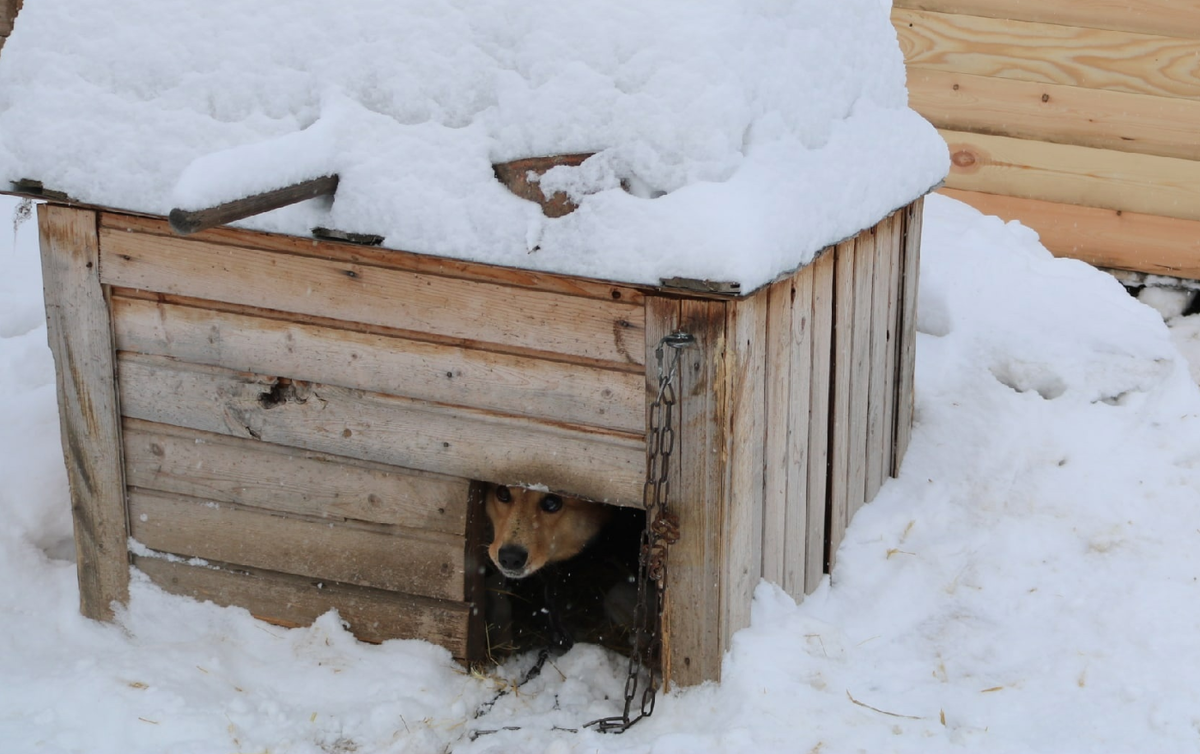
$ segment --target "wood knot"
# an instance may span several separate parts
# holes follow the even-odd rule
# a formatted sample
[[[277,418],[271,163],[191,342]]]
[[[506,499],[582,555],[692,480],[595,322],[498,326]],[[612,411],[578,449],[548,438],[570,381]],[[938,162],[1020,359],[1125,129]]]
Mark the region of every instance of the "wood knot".
[[[975,154],[967,150],[959,150],[951,154],[951,160],[955,166],[962,168],[971,167],[975,165],[977,161]]]

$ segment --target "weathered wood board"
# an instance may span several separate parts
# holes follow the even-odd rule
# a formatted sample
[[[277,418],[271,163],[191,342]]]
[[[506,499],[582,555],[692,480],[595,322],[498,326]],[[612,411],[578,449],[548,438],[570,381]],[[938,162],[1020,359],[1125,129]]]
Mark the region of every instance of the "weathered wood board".
[[[595,500],[640,505],[644,458],[644,438],[627,434],[538,421],[321,384],[294,383],[275,378],[176,362],[169,359],[122,353],[118,367],[122,404],[128,417],[419,470],[513,484],[543,484]]]
[[[128,601],[127,529],[120,429],[120,411],[115,385],[114,353],[106,292],[101,284],[95,212],[41,203],[38,214],[49,345],[54,356],[62,444],[70,488],[82,613],[94,619],[112,619],[111,603]]]
[[[464,599],[464,537],[415,530],[309,520],[272,514],[258,509],[135,489],[129,495],[131,536],[141,544],[156,551],[295,574],[398,592],[460,601]]]
[[[445,647],[457,658],[464,660],[476,659],[469,650],[470,606],[466,603],[426,598],[237,566],[200,566],[154,557],[135,557],[134,565],[165,591],[225,606],[247,607],[256,618],[287,627],[306,626],[331,609],[336,609],[355,636],[364,641],[381,642],[399,635],[424,639]]]

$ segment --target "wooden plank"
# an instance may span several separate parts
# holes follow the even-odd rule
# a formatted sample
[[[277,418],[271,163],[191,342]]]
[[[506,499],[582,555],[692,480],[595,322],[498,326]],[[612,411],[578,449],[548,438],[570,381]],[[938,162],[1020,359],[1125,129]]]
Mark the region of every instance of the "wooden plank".
[[[360,264],[407,271],[415,273],[463,279],[575,296],[622,302],[639,307],[644,304],[643,295],[638,287],[585,278],[471,262],[451,258],[389,249],[371,248],[345,243],[325,241],[232,228],[217,228],[196,234],[188,239],[209,244],[248,247],[336,261],[348,264]],[[100,217],[100,227],[105,230],[134,234],[147,234],[173,238],[174,233],[165,219],[104,211]]]
[[[853,370],[856,239],[850,239],[836,245],[834,258],[833,366],[831,413],[831,431],[829,469],[829,483],[825,546],[825,571],[830,572],[836,560],[836,553],[844,536],[851,496],[850,473],[852,406],[854,402],[851,382]]]
[[[1200,143],[1194,125],[1200,121],[1200,101],[1021,81],[949,71],[910,68],[908,72],[909,105],[939,128],[1037,140],[1200,161]]]
[[[664,629],[670,638],[663,650],[672,685],[686,686],[719,679],[723,652],[726,648],[722,641],[722,612],[719,587],[727,480],[721,465],[726,453],[725,422],[728,401],[724,377],[726,305],[720,302],[687,300],[655,304],[655,316],[663,320],[654,330],[660,333],[670,327],[667,317],[678,316],[678,327],[696,337],[696,343],[685,352],[686,358],[680,373],[676,467],[679,481],[671,489],[674,510],[678,513],[681,538],[671,549],[668,564],[668,591]],[[678,305],[677,316],[672,312],[672,304]],[[657,385],[656,373],[651,384]]]
[[[238,506],[133,488],[129,494],[131,535],[137,542],[156,551],[264,569],[435,598],[458,600],[464,599],[464,537],[407,529],[301,519]]]
[[[834,395],[834,369],[835,259],[838,251],[831,249],[821,254],[810,266],[812,273],[812,327],[810,371],[810,399],[811,413],[808,426],[807,512],[804,579],[803,586],[804,594],[809,594],[819,585],[826,570],[826,545],[830,522],[831,440],[834,434],[831,418]]]
[[[1006,220],[1017,220],[1037,231],[1043,244],[1057,256],[1076,258],[1098,266],[1195,279],[1200,279],[1200,221],[1172,218],[976,192],[944,189],[941,193],[967,203],[988,214],[997,215]]]
[[[793,362],[792,355],[793,301],[796,295],[795,281],[796,275],[771,284],[765,293],[768,298],[768,313],[766,327],[766,368],[765,487],[763,503],[763,525],[761,569],[763,578],[781,586],[785,584],[785,565],[787,561],[789,489],[793,472],[790,462],[791,403],[795,398],[792,383]]]
[[[911,438],[914,409],[914,377],[916,346],[916,326],[919,280],[921,232],[924,197],[910,203],[906,213],[904,264],[902,278],[902,300],[899,329],[900,333],[897,399],[897,419],[895,467],[892,475],[898,475]]]
[[[810,545],[809,477],[810,429],[814,414],[812,405],[813,297],[814,269],[812,264],[798,271],[792,278],[795,295],[790,313],[791,319],[789,351],[783,358],[790,362],[791,384],[789,402],[777,409],[787,413],[788,432],[786,462],[787,478],[786,517],[784,527],[785,551],[782,587],[797,601],[804,597]],[[822,519],[815,547],[823,552],[824,524]],[[826,430],[820,444],[825,445],[828,439]],[[823,496],[818,505],[824,508]]]
[[[1200,52],[1200,40],[963,15],[894,8],[891,16],[906,63],[911,67],[1099,89],[1193,99],[1200,99],[1200,75],[1194,64]]]
[[[872,298],[874,282],[875,235],[874,228],[859,234],[855,240],[853,339],[852,360],[849,388],[851,406],[850,410],[849,445],[847,525],[866,500],[869,413],[870,401],[863,399],[869,395],[871,363],[871,329],[874,310]]]
[[[338,520],[349,519],[461,535],[466,531],[468,481],[409,470],[200,431],[127,419],[123,431],[127,483],[131,486],[284,513]]]
[[[421,639],[443,646],[457,658],[469,659],[467,629],[470,608],[464,603],[433,599],[243,567],[204,567],[152,557],[135,557],[134,565],[165,591],[224,606],[244,607],[260,620],[287,627],[306,626],[331,609],[336,609],[356,637],[363,641],[380,642],[391,639]]]
[[[308,324],[135,299],[117,297],[112,301],[115,333],[119,349],[172,357],[186,361],[409,397],[416,399],[610,428],[630,432],[644,431],[644,387],[641,375],[569,363],[549,361]]]
[[[1177,159],[954,131],[940,131],[950,147],[952,166],[945,184],[950,188],[985,192],[1119,210],[1200,220],[1200,170],[1195,162]]]
[[[1176,0],[1056,0],[1049,2],[1042,0],[895,0],[893,7],[1038,22],[1070,26],[1116,30],[1195,39],[1200,38],[1200,5]]]
[[[767,290],[735,302],[726,307],[727,354],[724,363],[728,397],[727,461],[728,489],[724,506],[720,583],[722,606],[721,632],[723,649],[730,648],[733,633],[749,625],[753,592],[762,576],[763,512],[766,423],[766,336],[768,308]]]
[[[197,232],[233,222],[318,197],[333,195],[337,189],[339,178],[336,174],[317,177],[287,186],[241,198],[215,206],[193,210],[178,208],[172,209],[169,215],[169,222],[173,230],[180,235],[189,235]]]
[[[486,483],[475,481],[470,484],[467,512],[467,523],[464,547],[464,598],[469,608],[465,659],[471,662],[481,662],[490,656],[487,631],[488,599],[485,577],[488,559],[487,548],[491,541],[490,531],[491,525],[485,510],[485,499]]]
[[[508,416],[458,407],[446,407],[419,401],[315,383],[301,383],[216,368],[178,363],[164,358],[122,353],[118,366],[122,405],[127,417],[239,437],[250,437],[271,443],[465,478],[512,484],[542,484],[559,491],[601,501],[640,506],[644,466],[644,436]]]
[[[892,224],[890,216],[876,225],[871,299],[872,303],[869,330],[869,386],[865,395],[867,406],[866,482],[864,502],[872,501],[883,483],[884,478],[890,474],[891,464],[888,454],[891,444],[886,438],[894,434],[894,422],[889,421],[887,392],[889,383],[887,372],[888,367],[889,313],[893,242],[891,232]]]
[[[108,284],[379,325],[420,333],[535,349],[567,357],[572,355],[622,364],[640,364],[644,358],[644,314],[642,306],[511,287],[239,247],[215,245],[196,240],[101,230],[103,281]]]
[[[115,386],[111,325],[105,292],[100,281],[95,212],[40,203],[38,213],[48,341],[54,357],[62,445],[70,490],[80,591],[80,610],[88,618],[112,620],[112,603],[128,601],[127,531],[118,399]]]
[[[886,380],[884,391],[886,431],[884,441],[885,445],[883,473],[887,476],[894,476],[896,471],[896,429],[898,408],[897,395],[899,380],[899,361],[901,341],[900,332],[900,312],[903,300],[902,282],[904,261],[905,229],[907,209],[902,207],[890,216],[890,243],[888,248],[890,276],[886,287],[888,304],[886,327],[888,335],[887,340],[885,372]]]

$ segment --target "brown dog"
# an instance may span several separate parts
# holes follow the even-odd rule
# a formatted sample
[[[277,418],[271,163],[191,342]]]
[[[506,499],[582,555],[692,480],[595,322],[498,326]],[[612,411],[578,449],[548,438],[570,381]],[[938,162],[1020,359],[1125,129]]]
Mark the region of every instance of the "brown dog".
[[[489,557],[506,577],[516,579],[525,578],[548,564],[565,560],[577,555],[600,532],[611,516],[611,507],[553,493],[498,485],[488,485],[485,500],[487,513],[493,528],[493,540],[488,549]]]

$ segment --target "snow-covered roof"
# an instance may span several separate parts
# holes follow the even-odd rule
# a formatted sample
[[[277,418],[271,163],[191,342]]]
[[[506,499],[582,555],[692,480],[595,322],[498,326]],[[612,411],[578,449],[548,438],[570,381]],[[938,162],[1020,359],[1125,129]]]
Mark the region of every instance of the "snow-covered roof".
[[[672,276],[740,282],[745,292],[807,262],[817,250],[871,225],[940,181],[948,166],[945,145],[931,126],[906,106],[903,62],[884,0],[353,0],[282,0],[248,3],[243,0],[40,0],[26,4],[0,57],[0,183],[33,178],[82,202],[162,215],[175,206],[196,209],[332,173],[340,177],[335,199],[305,202],[245,221],[244,226],[304,236],[315,226],[382,236],[391,248],[651,285]],[[496,181],[492,164],[524,157],[595,152],[581,167],[558,167],[543,179],[578,199],[578,210],[553,220]]]

